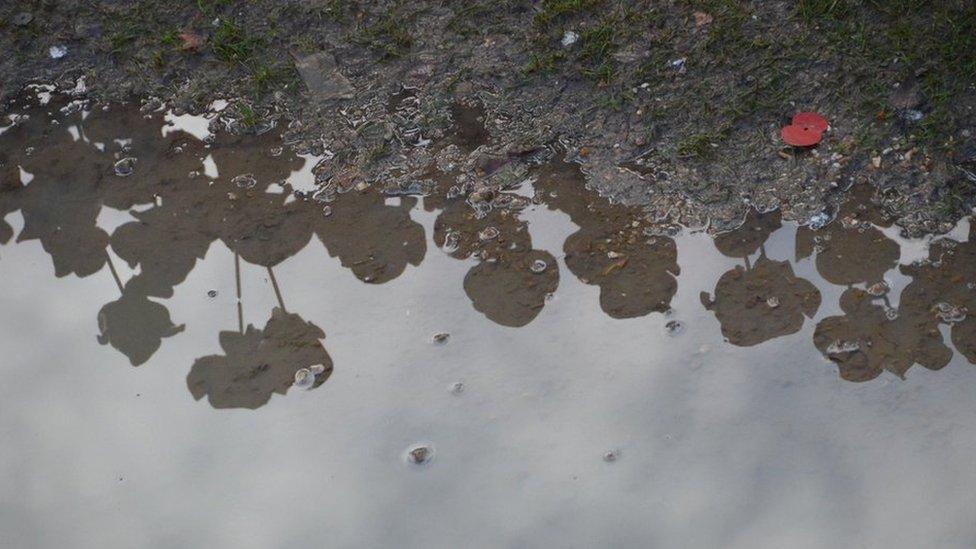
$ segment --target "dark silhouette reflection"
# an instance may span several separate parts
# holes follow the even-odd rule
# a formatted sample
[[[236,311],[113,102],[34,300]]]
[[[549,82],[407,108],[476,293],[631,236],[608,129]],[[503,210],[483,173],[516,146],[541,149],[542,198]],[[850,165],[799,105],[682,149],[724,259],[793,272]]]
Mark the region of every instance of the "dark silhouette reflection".
[[[931,370],[937,370],[947,365],[952,356],[951,350],[944,345],[934,316],[916,303],[902,303],[896,318],[883,304],[876,301],[866,291],[851,287],[842,295],[840,304],[845,316],[826,317],[817,326],[813,337],[815,346],[828,358],[838,365],[840,377],[848,381],[859,382],[871,380],[887,370],[903,378],[910,367],[917,363]]]
[[[423,226],[412,220],[409,212],[416,206],[416,199],[412,197],[397,198],[398,205],[386,205],[384,197],[371,188],[362,192],[350,191],[339,196],[336,202],[328,206],[331,215],[326,216],[320,207],[313,206],[310,214],[315,220],[313,225],[315,233],[330,255],[339,259],[343,267],[350,269],[356,277],[364,282],[378,284],[391,281],[402,274],[408,265],[419,266],[426,253],[426,240]]]
[[[441,200],[433,198],[427,201],[427,207],[441,207],[442,211],[434,223],[434,243],[456,259],[475,258],[480,262],[470,269],[464,280],[464,288],[475,309],[497,324],[512,327],[525,326],[537,317],[545,305],[547,297],[558,289],[559,275],[556,260],[547,252],[533,249],[527,223],[517,217],[517,209],[524,205],[524,199],[509,193],[498,193],[491,198],[492,205],[479,204],[480,208],[476,209],[460,197]],[[505,204],[498,207],[492,204]]]
[[[321,365],[323,369],[309,388],[317,388],[327,380],[333,369],[332,360],[320,341],[326,337],[321,328],[277,306],[263,329],[258,329],[249,324],[243,332],[221,331],[219,337],[224,354],[206,356],[196,360],[187,378],[187,386],[195,399],[201,400],[205,395],[213,408],[244,408],[255,409],[266,404],[274,393],[284,395],[295,384],[296,374],[301,369]]]
[[[779,211],[761,214],[751,210],[744,224],[735,230],[717,237],[714,244],[723,255],[742,258],[745,263],[723,274],[716,286],[714,298],[703,292],[700,297],[706,308],[713,311],[720,323],[723,336],[732,344],[745,347],[756,345],[775,338],[795,333],[801,329],[805,318],[813,318],[821,302],[821,294],[812,283],[796,276],[790,262],[769,260],[765,255],[764,243],[773,232],[781,226]],[[750,265],[749,256],[759,250],[759,257]]]
[[[798,228],[796,239],[796,259],[800,260],[816,253],[816,268],[823,278],[834,284],[844,286],[861,283],[871,284],[883,281],[884,273],[896,266],[900,255],[900,248],[898,244],[884,235],[877,227],[887,227],[891,224],[871,201],[871,189],[866,185],[857,185],[851,191],[851,195],[841,208],[835,220],[822,229],[814,231],[807,227]]]
[[[960,243],[950,240],[943,240],[933,243],[930,249],[928,262],[900,267],[903,273],[912,277],[913,281],[903,290],[900,300],[899,312],[908,307],[927,315],[934,321],[949,325],[953,345],[970,362],[976,364],[976,305],[976,226],[970,225],[968,241]]]
[[[537,170],[536,193],[548,207],[568,214],[580,230],[568,237],[564,245],[566,264],[576,277],[586,284],[594,284],[600,286],[600,302],[602,310],[612,318],[631,318],[668,310],[677,289],[676,276],[681,272],[677,263],[677,249],[674,240],[665,236],[646,236],[639,220],[643,217],[639,209],[613,204],[586,188],[583,175],[578,165],[562,161],[553,161]]]
[[[175,326],[166,307],[159,303],[149,300],[145,295],[126,287],[119,299],[104,305],[98,314],[98,322],[100,333],[97,340],[103,345],[108,344],[128,357],[132,366],[138,366],[145,363],[160,347],[163,339],[176,335],[184,330],[184,325]]]

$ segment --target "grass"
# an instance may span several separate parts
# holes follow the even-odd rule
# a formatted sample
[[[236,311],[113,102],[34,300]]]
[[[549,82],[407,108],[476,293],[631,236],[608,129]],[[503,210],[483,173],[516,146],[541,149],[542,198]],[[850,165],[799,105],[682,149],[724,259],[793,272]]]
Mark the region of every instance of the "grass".
[[[380,54],[381,58],[385,60],[399,57],[409,51],[413,44],[413,38],[402,16],[390,10],[371,24],[364,27],[359,31],[356,39],[359,43]]]

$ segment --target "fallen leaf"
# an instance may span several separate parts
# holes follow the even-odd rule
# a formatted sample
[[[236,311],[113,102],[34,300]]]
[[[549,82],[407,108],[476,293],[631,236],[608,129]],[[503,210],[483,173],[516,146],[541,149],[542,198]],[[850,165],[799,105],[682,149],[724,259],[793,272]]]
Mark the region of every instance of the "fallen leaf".
[[[188,31],[185,31],[179,34],[180,43],[179,50],[188,52],[197,51],[205,44],[205,38],[199,34]]]
[[[701,27],[710,24],[713,20],[713,16],[705,12],[695,11],[693,15],[695,22],[695,27]]]

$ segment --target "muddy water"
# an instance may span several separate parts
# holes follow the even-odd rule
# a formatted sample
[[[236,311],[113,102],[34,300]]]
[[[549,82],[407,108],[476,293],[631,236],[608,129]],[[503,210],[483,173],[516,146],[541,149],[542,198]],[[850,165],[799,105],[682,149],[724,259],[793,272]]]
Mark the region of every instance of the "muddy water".
[[[16,105],[19,122],[0,129],[0,350],[0,435],[0,530],[11,547],[227,547],[874,546],[973,546],[976,436],[976,319],[976,245],[965,222],[945,239],[902,240],[861,189],[823,230],[781,224],[776,212],[751,215],[740,229],[717,237],[662,228],[583,189],[578,169],[547,150],[506,157],[476,157],[487,134],[464,128],[445,147],[429,179],[407,189],[334,183],[306,193],[316,158],[290,153],[274,129],[258,136],[207,135],[205,123],[125,106],[79,110],[56,101]],[[504,173],[523,175],[517,184],[481,185]],[[476,110],[458,109],[465,119],[478,120]]]

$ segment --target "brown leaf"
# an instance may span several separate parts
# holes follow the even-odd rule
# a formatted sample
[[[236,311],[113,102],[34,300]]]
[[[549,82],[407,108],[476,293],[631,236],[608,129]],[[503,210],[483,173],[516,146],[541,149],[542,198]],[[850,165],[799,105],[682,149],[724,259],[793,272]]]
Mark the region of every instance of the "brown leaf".
[[[695,27],[700,27],[708,25],[713,22],[713,16],[705,12],[699,11],[694,11],[693,15],[695,22]]]
[[[199,50],[205,43],[205,39],[202,35],[189,31],[185,31],[179,34],[180,43],[179,50],[187,52],[194,52]]]

